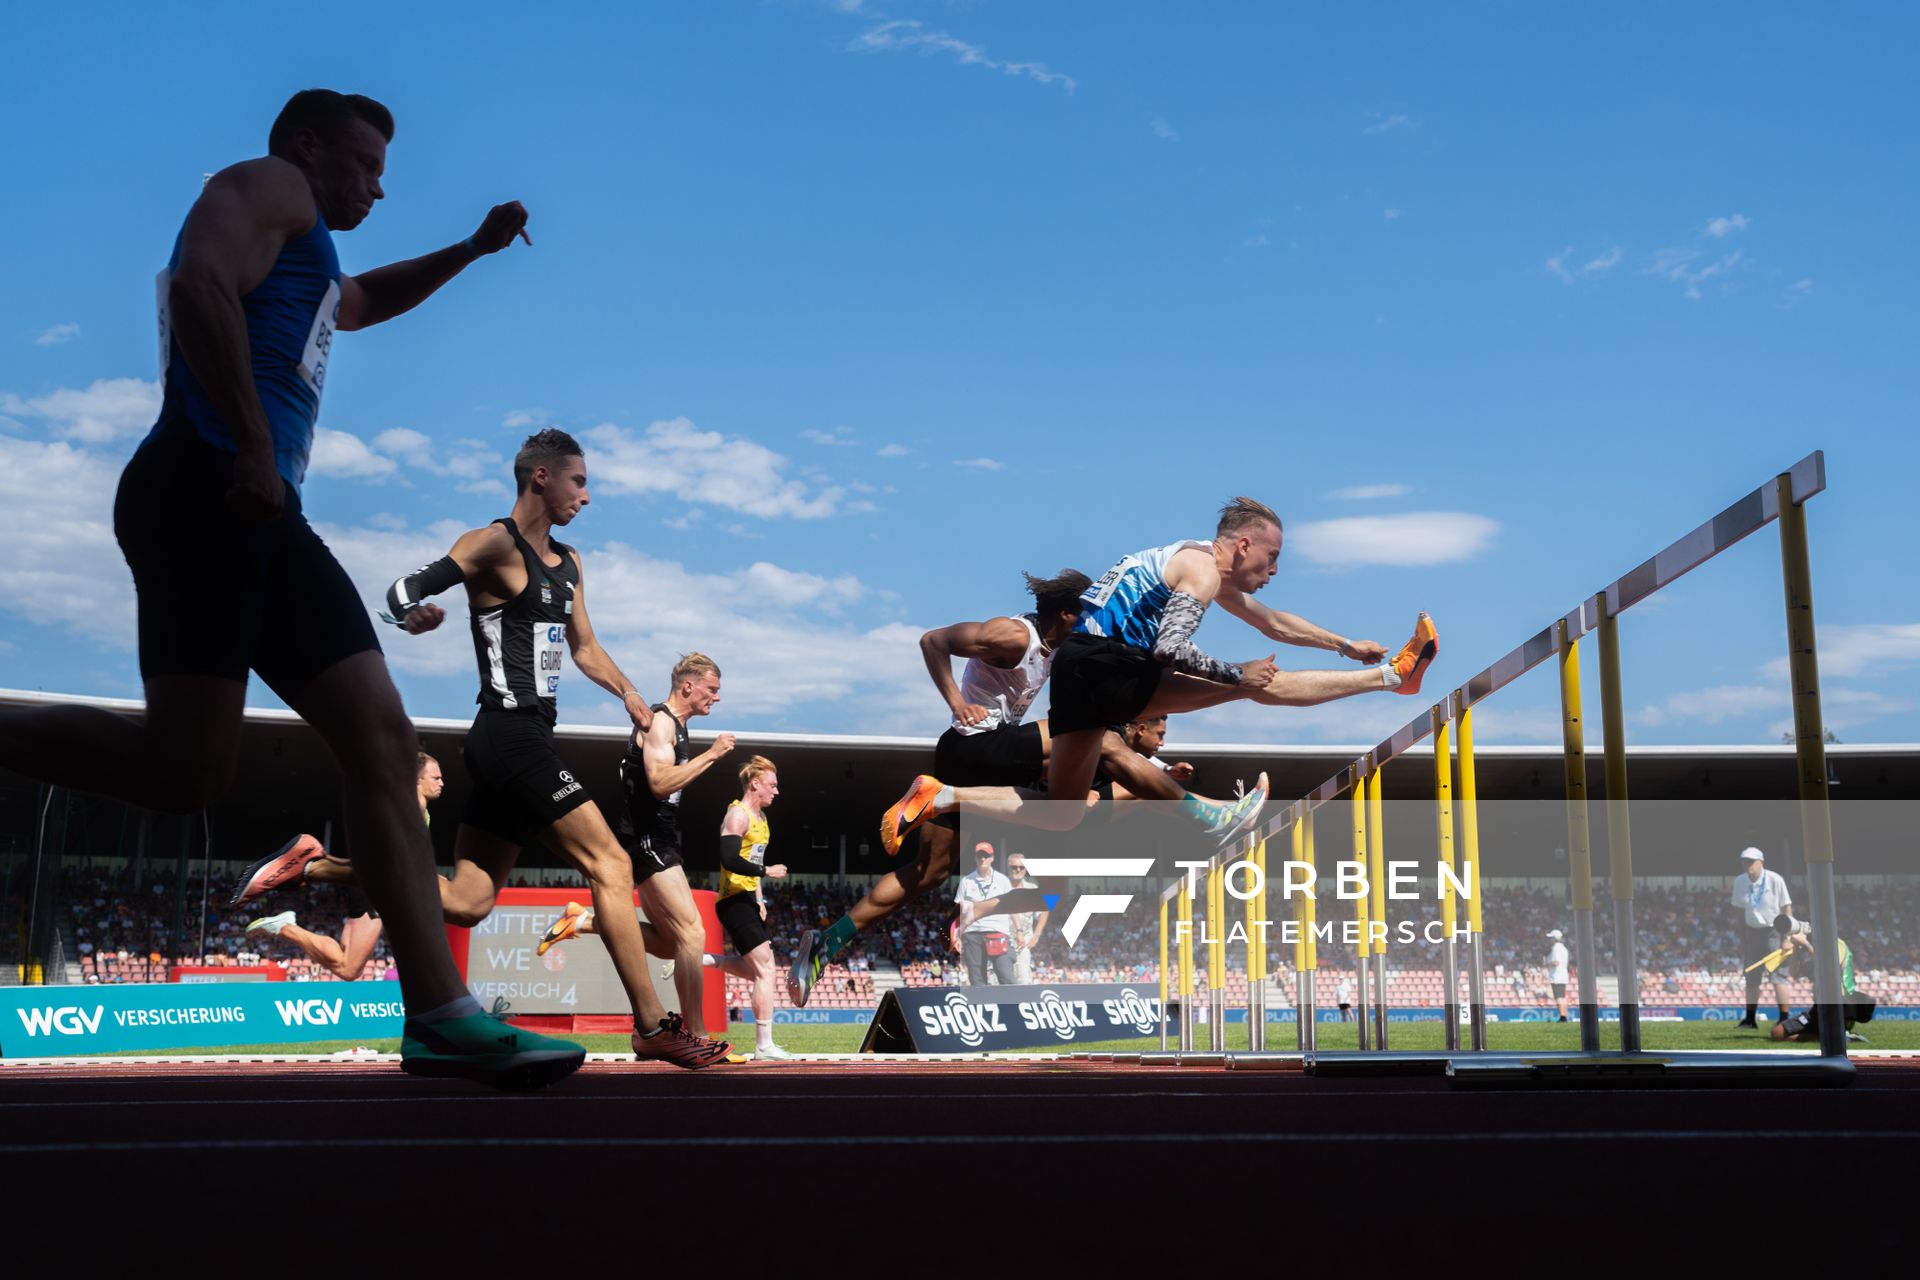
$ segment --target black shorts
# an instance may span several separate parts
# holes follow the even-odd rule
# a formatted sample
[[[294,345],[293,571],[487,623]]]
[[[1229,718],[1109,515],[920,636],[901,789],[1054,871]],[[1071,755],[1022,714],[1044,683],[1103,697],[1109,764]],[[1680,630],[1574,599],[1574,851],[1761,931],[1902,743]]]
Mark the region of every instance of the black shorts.
[[[942,783],[955,786],[1002,786],[1037,787],[1044,784],[1045,756],[1040,725],[1034,722],[966,735],[949,726],[936,743],[933,773]],[[957,813],[934,818],[935,823],[953,830],[960,828]]]
[[[345,903],[343,913],[344,918],[349,920],[362,917],[379,918],[379,914],[372,906],[370,901],[357,883],[349,881],[345,885]]]
[[[553,751],[551,726],[541,716],[529,713],[482,710],[476,717],[462,747],[465,764],[474,785],[461,821],[507,841],[524,845],[592,798]]]
[[[1551,994],[1556,1000],[1564,997],[1566,993],[1566,983],[1550,983]]]
[[[1850,1031],[1858,1023],[1872,1022],[1878,1003],[1871,997],[1856,993],[1845,998],[1844,1027]],[[1819,1006],[1815,1005],[1787,1019],[1781,1024],[1784,1037],[1790,1039],[1803,1033],[1817,1038],[1819,1027]]]
[[[1166,668],[1146,650],[1110,638],[1076,633],[1061,644],[1051,669],[1050,731],[1055,737],[1084,730],[1122,726],[1138,718],[1157,691]]]
[[[183,422],[136,451],[121,476],[114,507],[114,530],[133,576],[137,594],[139,663],[143,676],[209,676],[245,683],[250,668],[281,698],[291,702],[318,675],[349,656],[380,648],[365,604],[350,579],[304,517],[299,492],[287,485],[282,513],[267,524],[249,525],[233,520],[225,507],[236,455],[203,441]]]
[[[751,892],[739,892],[719,899],[716,905],[716,913],[719,921],[738,954],[744,957],[761,944],[769,942],[770,937],[754,896]]]
[[[671,867],[683,866],[684,862],[680,849],[676,846],[646,835],[626,840],[626,846],[633,862],[633,876],[636,887],[644,883],[654,875]]]

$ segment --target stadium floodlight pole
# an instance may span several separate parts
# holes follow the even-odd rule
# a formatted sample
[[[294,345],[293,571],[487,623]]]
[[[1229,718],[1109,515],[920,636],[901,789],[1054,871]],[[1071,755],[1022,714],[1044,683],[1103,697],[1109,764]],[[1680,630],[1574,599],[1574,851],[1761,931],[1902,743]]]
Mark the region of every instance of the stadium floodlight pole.
[[[1610,606],[1607,591],[1596,595],[1594,604],[1599,614],[1599,649],[1605,759],[1606,799],[1610,887],[1614,904],[1616,964],[1619,976],[1620,1050],[1626,1054],[1641,1050],[1638,989],[1637,951],[1633,905],[1634,890],[1629,822],[1628,781],[1625,752],[1623,698],[1621,682],[1617,616]]]
[[[1455,695],[1458,710],[1456,740],[1459,776],[1459,846],[1470,896],[1468,902],[1469,1012],[1472,1049],[1483,1053],[1486,1049],[1486,1011],[1481,937],[1483,928],[1482,914],[1483,880],[1480,863],[1477,815],[1477,792],[1472,733],[1472,711],[1462,692]]]
[[[1779,475],[1774,484],[1780,531],[1802,830],[1815,939],[1815,993],[1820,1051],[1823,1056],[1846,1056],[1846,1030],[1836,941],[1839,937],[1833,875],[1835,855],[1832,836],[1823,719],[1820,696],[1809,556],[1804,508],[1794,501],[1792,472]],[[1815,493],[1824,487],[1824,455],[1814,453]]]
[[[1190,1053],[1194,1050],[1193,997],[1194,950],[1192,930],[1194,890],[1190,880],[1183,880],[1177,887],[1179,906],[1178,912],[1180,1017],[1179,1022],[1179,1053]]]
[[[1376,766],[1371,769],[1367,786],[1369,891],[1370,900],[1368,928],[1370,932],[1377,924],[1384,929],[1385,915],[1384,862],[1383,769]],[[1370,947],[1375,993],[1375,1042],[1380,1051],[1388,1051],[1388,998],[1385,935],[1383,931],[1380,942]]]
[[[1303,942],[1304,966],[1300,974],[1302,1026],[1305,1052],[1317,1049],[1317,938],[1314,931],[1317,926],[1317,898],[1318,882],[1315,849],[1313,812],[1309,809],[1303,814],[1298,829],[1302,831],[1303,859],[1309,869],[1309,891],[1305,897],[1306,911],[1306,927]]]
[[[1597,979],[1593,926],[1592,879],[1587,801],[1584,732],[1582,724],[1578,640],[1571,637],[1566,617],[1556,622],[1555,637],[1559,660],[1568,841],[1568,871],[1570,875],[1579,982],[1580,1038],[1582,1051],[1599,1051]]]
[[[1353,910],[1358,940],[1352,951],[1355,973],[1357,1048],[1366,1052],[1370,1047],[1370,1013],[1368,959],[1371,951],[1368,938],[1368,894],[1361,893],[1355,896]],[[1365,883],[1367,864],[1366,794],[1364,762],[1356,762],[1351,771],[1350,799],[1353,859],[1360,873],[1361,883]]]
[[[1159,1005],[1159,1050],[1164,1053],[1168,1048],[1168,1024],[1167,1009],[1169,992],[1168,975],[1169,943],[1169,919],[1168,898],[1163,894],[1158,903],[1159,981],[1158,985]]]
[[[1263,1052],[1266,1048],[1267,970],[1267,932],[1269,925],[1266,880],[1266,840],[1262,838],[1255,842],[1251,855],[1259,886],[1252,900],[1254,919],[1249,925],[1248,951],[1249,961],[1249,1049],[1254,1052]]]
[[[1441,903],[1441,922],[1445,937],[1442,954],[1442,965],[1444,989],[1443,1014],[1446,1023],[1444,1045],[1449,1052],[1460,1050],[1458,980],[1458,953],[1454,935],[1458,917],[1454,889],[1447,873],[1455,871],[1453,832],[1450,700],[1444,700],[1432,708],[1431,719],[1432,726],[1438,862],[1443,871],[1437,874]]]
[[[1224,888],[1224,857],[1218,854],[1208,862],[1208,921],[1207,956],[1208,960],[1210,1052],[1225,1052],[1226,970],[1226,938],[1228,930]]]

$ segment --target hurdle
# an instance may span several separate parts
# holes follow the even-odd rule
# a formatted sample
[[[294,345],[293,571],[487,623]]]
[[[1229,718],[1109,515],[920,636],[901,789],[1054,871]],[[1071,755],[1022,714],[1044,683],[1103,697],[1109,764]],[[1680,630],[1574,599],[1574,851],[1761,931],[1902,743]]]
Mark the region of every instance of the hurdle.
[[[1824,454],[1816,451],[1752,491],[1522,642],[1361,757],[1209,862],[1209,871],[1283,833],[1290,834],[1298,860],[1310,859],[1312,814],[1345,794],[1352,819],[1352,856],[1368,870],[1369,893],[1355,903],[1362,1048],[1357,1052],[1316,1053],[1304,1023],[1298,1039],[1305,1070],[1323,1074],[1444,1073],[1461,1082],[1690,1079],[1843,1083],[1850,1079],[1837,954],[1828,946],[1815,948],[1815,1000],[1819,1013],[1820,1054],[1783,1059],[1750,1053],[1648,1054],[1641,1047],[1618,615],[1752,534],[1778,521],[1802,831],[1814,930],[1822,939],[1839,936],[1833,881],[1834,860],[1804,504],[1826,489]],[[1579,980],[1580,1050],[1567,1053],[1495,1054],[1487,1052],[1477,788],[1474,768],[1473,707],[1554,657],[1559,681],[1569,869]],[[1447,1053],[1398,1055],[1390,1050],[1385,945],[1370,945],[1370,924],[1385,921],[1383,770],[1427,738],[1433,742],[1436,844],[1439,856]],[[1610,878],[1619,976],[1620,1049],[1601,1051],[1579,641],[1591,633],[1599,640]],[[1304,940],[1296,948],[1297,1002],[1303,1019],[1311,1011],[1311,952]],[[1459,1046],[1460,933],[1465,939],[1471,1049]],[[1460,930],[1453,883],[1456,847],[1470,892],[1465,930]],[[1312,907],[1296,906],[1295,920],[1312,919]],[[1371,1046],[1364,1025],[1369,1002],[1373,1016]]]

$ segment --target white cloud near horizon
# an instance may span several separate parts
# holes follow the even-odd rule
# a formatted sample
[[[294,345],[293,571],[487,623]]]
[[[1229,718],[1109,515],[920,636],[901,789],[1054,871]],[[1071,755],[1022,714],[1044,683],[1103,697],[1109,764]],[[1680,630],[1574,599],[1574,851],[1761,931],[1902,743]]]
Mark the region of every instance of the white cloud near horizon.
[[[1750,224],[1750,220],[1744,214],[1736,213],[1729,216],[1711,218],[1704,227],[1704,234],[1713,238],[1723,238],[1731,233],[1745,230]]]
[[[1816,633],[1818,667],[1822,678],[1851,678],[1877,674],[1920,663],[1920,623],[1901,624],[1843,624],[1819,626]],[[1769,661],[1764,669],[1768,677],[1783,680],[1789,677],[1789,660],[1784,656]]]
[[[1467,561],[1490,547],[1501,526],[1491,518],[1471,513],[1434,511],[1310,521],[1288,527],[1285,541],[1290,552],[1318,566],[1343,569],[1366,565],[1410,567]]]
[[[825,431],[814,428],[805,429],[800,432],[800,437],[810,443],[830,447],[851,447],[860,443],[853,435],[852,428],[845,426],[839,426]]]
[[[1624,251],[1616,244],[1600,255],[1577,267],[1568,267],[1567,260],[1574,254],[1574,246],[1567,246],[1558,254],[1546,260],[1544,267],[1547,272],[1564,283],[1571,284],[1580,279],[1589,278],[1608,272],[1623,260]]]
[[[1701,256],[1697,250],[1674,248],[1657,250],[1639,274],[1655,276],[1681,285],[1684,297],[1695,301],[1703,297],[1700,286],[1715,277],[1726,277],[1747,262],[1744,250],[1736,250],[1702,266],[1693,265]]]
[[[143,436],[156,422],[162,398],[160,383],[137,378],[97,379],[83,389],[61,388],[42,396],[25,398],[9,392],[0,392],[0,413],[41,422],[57,437],[87,444],[101,444]]]
[[[1334,490],[1327,494],[1328,499],[1343,501],[1361,501],[1399,497],[1407,495],[1412,491],[1410,485],[1399,483],[1380,483],[1355,486]]]
[[[1058,85],[1070,94],[1077,89],[1077,82],[1072,76],[1056,72],[1039,62],[998,60],[989,56],[984,47],[960,39],[944,31],[929,29],[919,20],[901,19],[885,21],[856,37],[848,46],[848,51],[865,53],[912,52],[925,56],[946,54],[963,66],[978,66],[1017,78],[1026,78],[1045,85]]]
[[[670,496],[681,501],[718,506],[749,516],[815,519],[837,514],[846,490],[834,485],[811,485],[789,476],[790,459],[751,440],[700,429],[684,417],[654,422],[639,432],[606,422],[583,433],[583,439],[592,447],[590,476],[604,492]]]
[[[81,333],[81,326],[73,321],[53,325],[40,331],[34,338],[34,346],[51,346],[68,344],[78,338]]]
[[[955,460],[953,465],[967,469],[995,472],[1005,470],[1005,463],[989,457],[973,457],[975,458],[959,459]]]

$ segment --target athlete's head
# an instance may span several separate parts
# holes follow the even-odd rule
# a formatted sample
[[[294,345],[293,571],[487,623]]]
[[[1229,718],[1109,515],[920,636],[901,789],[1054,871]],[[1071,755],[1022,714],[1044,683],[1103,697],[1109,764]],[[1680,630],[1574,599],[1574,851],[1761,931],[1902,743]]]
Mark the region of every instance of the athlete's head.
[[[417,757],[416,787],[420,795],[428,800],[437,799],[443,793],[445,784],[441,768],[436,758],[424,751],[419,751]]]
[[[689,715],[707,715],[720,699],[721,683],[721,672],[714,660],[698,651],[680,656],[670,675],[670,691],[686,709]]]
[[[1080,597],[1091,585],[1091,580],[1085,574],[1073,569],[1064,569],[1054,577],[1043,579],[1031,574],[1023,574],[1028,592],[1035,598],[1040,631],[1045,632],[1055,629],[1070,631],[1077,623],[1083,607]]]
[[[1130,722],[1125,728],[1125,738],[1130,748],[1140,755],[1154,756],[1164,744],[1167,730],[1167,720],[1165,716]]]
[[[334,231],[351,231],[365,219],[384,194],[381,182],[388,144],[394,136],[394,121],[387,107],[366,96],[312,88],[295,94],[284,106],[269,131],[268,154],[293,163],[306,174],[325,224]]]
[[[543,500],[553,524],[565,526],[589,503],[583,447],[569,434],[556,428],[547,428],[528,437],[516,455],[514,465],[517,493],[523,495],[532,492]]]
[[[1216,529],[1215,548],[1224,581],[1246,593],[1256,592],[1275,576],[1283,537],[1281,520],[1272,509],[1252,498],[1243,496],[1235,498],[1222,508]]]
[[[755,755],[744,764],[738,772],[744,800],[754,808],[764,808],[776,798],[779,792],[778,780],[774,762],[762,756]]]

